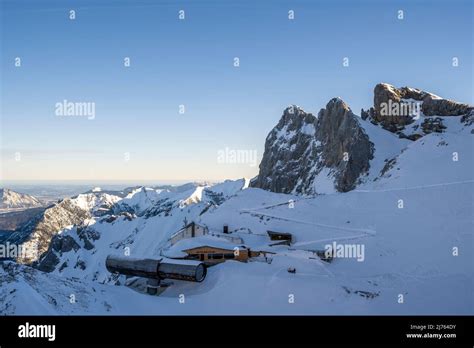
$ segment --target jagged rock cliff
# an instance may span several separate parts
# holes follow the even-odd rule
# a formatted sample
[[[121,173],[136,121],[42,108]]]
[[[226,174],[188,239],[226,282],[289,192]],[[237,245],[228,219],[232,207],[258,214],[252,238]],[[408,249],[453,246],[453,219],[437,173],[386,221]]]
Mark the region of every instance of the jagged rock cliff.
[[[320,145],[316,138],[317,118],[310,113],[307,113],[297,106],[290,106],[284,110],[283,115],[278,123],[268,135],[265,142],[265,148],[263,157],[260,166],[260,171],[258,177],[252,181],[251,186],[277,192],[290,193],[294,191],[305,192],[309,189],[309,185],[313,180],[316,173],[313,168],[317,167],[319,158],[318,154]]]
[[[322,145],[321,150],[322,165],[335,171],[335,186],[338,191],[345,192],[353,189],[361,175],[368,172],[370,165],[370,161],[373,157],[374,149],[373,145],[370,141],[368,136],[364,131],[359,122],[359,117],[353,114],[349,107],[340,98],[334,98],[327,104],[326,108],[321,110],[318,115],[318,124],[316,136]]]
[[[251,186],[276,192],[287,193],[314,194],[333,189],[342,192],[348,191],[354,188],[360,176],[367,172],[370,160],[373,156],[373,147],[359,123],[358,117],[354,115],[348,106],[340,98],[334,98],[319,112],[318,117],[304,111],[295,105],[285,109],[282,117],[277,125],[268,135],[265,144],[265,150],[260,167],[259,175],[252,181]]]
[[[379,83],[374,89],[374,106],[367,112],[362,109],[362,116],[364,119],[368,118],[372,123],[380,125],[385,129],[398,134],[402,137],[406,137],[412,140],[415,140],[426,134],[433,132],[440,132],[444,129],[441,117],[452,116],[465,116],[459,121],[465,124],[471,124],[474,117],[474,107],[467,104],[460,103],[442,98],[434,94],[416,88],[404,87],[398,88],[386,83]],[[416,132],[420,127],[417,120],[421,120],[421,127],[423,132]],[[432,119],[428,117],[436,117],[436,122]],[[406,126],[414,124],[412,128]],[[430,127],[434,123],[436,127]]]

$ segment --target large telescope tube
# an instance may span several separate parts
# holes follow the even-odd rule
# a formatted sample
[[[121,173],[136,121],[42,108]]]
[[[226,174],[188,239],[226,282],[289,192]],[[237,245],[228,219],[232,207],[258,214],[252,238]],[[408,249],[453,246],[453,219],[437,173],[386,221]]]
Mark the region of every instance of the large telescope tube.
[[[197,282],[201,282],[205,279],[207,272],[206,267],[202,262],[189,260],[183,260],[167,259],[163,258],[158,260],[150,259],[139,259],[128,257],[122,257],[111,255],[109,255],[106,260],[106,267],[109,272],[114,273],[119,273],[124,275],[135,276],[153,279],[173,279]]]

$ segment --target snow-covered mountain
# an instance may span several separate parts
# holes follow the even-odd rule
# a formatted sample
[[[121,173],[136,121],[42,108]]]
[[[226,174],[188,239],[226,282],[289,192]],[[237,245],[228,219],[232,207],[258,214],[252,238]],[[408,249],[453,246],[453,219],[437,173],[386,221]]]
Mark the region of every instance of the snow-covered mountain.
[[[268,135],[259,175],[251,181],[244,179],[216,184],[194,183],[178,186],[128,188],[119,193],[95,190],[55,204],[17,232],[10,240],[39,250],[37,257],[0,264],[0,312],[8,314],[462,314],[473,314],[474,248],[472,213],[474,209],[473,140],[472,107],[443,99],[430,93],[410,88],[398,89],[385,83],[376,87],[376,103],[389,101],[383,95],[396,99],[423,101],[422,114],[418,117],[385,120],[376,105],[359,117],[340,98],[334,98],[315,116],[296,106],[287,108],[278,124]],[[207,228],[211,235],[205,240],[222,239],[228,246],[244,246],[269,253],[266,258],[259,257],[247,262],[228,261],[209,268],[205,282],[193,283],[176,280],[158,296],[150,296],[133,289],[134,280],[110,274],[105,267],[105,259],[109,254],[157,258],[184,247],[188,242],[172,244],[171,237],[184,226],[193,221]],[[335,257],[330,263],[321,258],[321,251],[331,243],[363,247],[364,252],[356,257]],[[292,233],[292,245],[276,245],[267,234],[268,230]],[[177,300],[183,293],[186,298],[185,306]],[[76,302],[70,303],[70,294],[75,294]],[[225,224],[230,234],[221,234]]]
[[[16,192],[6,188],[2,188],[4,189],[0,189],[0,198],[1,196],[0,205],[0,209],[25,208],[39,207],[43,205],[43,204],[40,200],[33,196]]]
[[[373,156],[373,146],[360,123],[359,119],[341,99],[334,98],[319,112],[318,118],[296,106],[291,106],[285,110],[283,115],[276,127],[271,131],[266,140],[264,153],[257,178],[253,180],[251,186],[270,190],[275,192],[311,194],[332,192],[336,190],[343,192],[348,191],[354,188],[360,176],[366,174],[369,169],[369,163]]]
[[[249,181],[242,179],[234,181],[229,181],[213,186],[201,186],[197,183],[184,185],[165,190],[145,188],[135,190],[124,198],[118,201],[112,206],[108,215],[91,217],[86,224],[69,226],[51,239],[50,247],[37,263],[37,267],[41,270],[105,282],[109,280],[109,276],[105,269],[104,263],[107,255],[115,253],[123,253],[126,247],[132,256],[142,257],[157,257],[172,234],[191,221],[200,221],[201,215],[214,210],[225,201],[247,187]]]
[[[346,103],[339,98],[335,98],[329,101],[325,108],[320,110],[317,117],[296,106],[291,106],[285,110],[279,122],[266,138],[265,149],[258,176],[251,182],[250,186],[283,193],[306,194],[315,194],[351,191],[362,183],[376,179],[383,174],[396,156],[402,153],[410,142],[432,133],[455,133],[461,135],[473,133],[474,107],[441,98],[431,93],[408,87],[398,89],[391,85],[383,83],[376,86],[374,90],[374,106],[367,112],[362,109],[362,117],[355,115]],[[408,109],[401,106],[406,104],[415,109],[419,107],[419,114],[411,113],[402,116],[398,111]],[[386,114],[381,109],[391,107]]]
[[[62,230],[69,226],[79,226],[87,223],[90,218],[94,216],[100,216],[109,210],[120,198],[104,193],[99,192],[95,193],[81,194],[73,198],[67,198],[50,207],[24,225],[9,236],[6,242],[17,244],[21,244],[25,254],[18,258],[19,262],[28,264],[38,260],[39,256],[47,250],[53,237]]]

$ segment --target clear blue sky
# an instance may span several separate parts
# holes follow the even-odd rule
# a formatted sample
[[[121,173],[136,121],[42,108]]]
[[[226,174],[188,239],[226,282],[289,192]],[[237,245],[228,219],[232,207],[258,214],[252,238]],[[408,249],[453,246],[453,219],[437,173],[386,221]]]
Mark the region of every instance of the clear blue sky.
[[[447,98],[473,104],[473,6],[471,0],[429,1],[309,1],[250,0],[134,1],[48,1],[1,0],[1,48],[2,114],[1,147],[3,180],[169,180],[238,178],[257,174],[258,166],[223,164],[217,163],[217,150],[226,149],[256,150],[260,161],[267,134],[278,121],[285,106],[294,103],[315,114],[334,96],[341,96],[356,113],[372,104],[373,87],[379,82],[422,88]],[[55,115],[55,104],[64,100],[96,102],[96,116],[94,120],[79,117],[62,118]],[[131,68],[123,67],[123,57],[131,57]],[[342,67],[342,57],[350,57],[350,67]],[[187,13],[184,22],[177,18],[181,8]],[[15,57],[21,57],[22,68],[14,67]],[[233,67],[233,57],[240,57],[240,68]],[[459,67],[452,68],[452,57],[459,57]],[[187,107],[184,115],[177,113],[180,103]],[[73,22],[68,17],[70,8],[77,12]],[[290,21],[287,16],[290,9],[295,11],[295,20]],[[405,20],[396,19],[400,8],[404,11]],[[21,161],[14,161],[15,152],[21,153]],[[130,153],[130,161],[124,161],[124,152]]]

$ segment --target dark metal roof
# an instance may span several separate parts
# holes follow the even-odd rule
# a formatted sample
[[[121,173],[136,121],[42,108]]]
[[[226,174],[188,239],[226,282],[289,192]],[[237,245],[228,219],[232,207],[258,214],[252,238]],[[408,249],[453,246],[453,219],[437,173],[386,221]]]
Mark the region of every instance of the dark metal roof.
[[[182,250],[185,252],[191,251],[196,249],[205,248],[215,249],[224,250],[232,252],[237,248],[240,250],[248,249],[246,247],[240,246],[234,246],[233,248],[229,249],[228,247],[224,247],[208,245],[201,245],[199,246],[198,246]]]
[[[292,236],[292,234],[290,233],[283,232],[269,231],[268,229],[267,233],[270,235],[277,235],[288,236]]]
[[[180,231],[189,227],[194,226],[192,225],[196,226],[199,226],[203,228],[207,228],[207,226],[202,225],[198,224],[193,221],[187,224],[187,225],[180,229]]]

